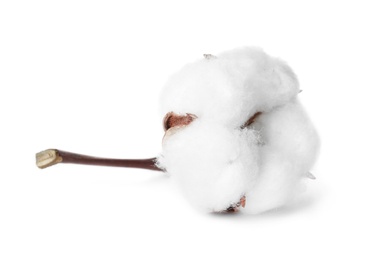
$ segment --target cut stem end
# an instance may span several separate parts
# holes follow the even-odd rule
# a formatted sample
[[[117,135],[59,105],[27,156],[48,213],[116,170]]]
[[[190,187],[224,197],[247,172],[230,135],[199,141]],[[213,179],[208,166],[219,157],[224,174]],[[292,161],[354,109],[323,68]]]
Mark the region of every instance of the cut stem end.
[[[38,168],[43,169],[56,164],[62,162],[63,159],[62,158],[59,154],[57,150],[53,149],[47,149],[49,150],[45,150],[36,154],[36,164]]]

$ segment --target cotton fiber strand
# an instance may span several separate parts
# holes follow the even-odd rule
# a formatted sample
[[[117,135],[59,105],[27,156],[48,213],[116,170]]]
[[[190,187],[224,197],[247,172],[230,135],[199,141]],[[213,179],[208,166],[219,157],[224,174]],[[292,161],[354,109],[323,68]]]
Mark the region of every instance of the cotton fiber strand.
[[[179,115],[193,114],[195,118],[190,124],[171,128],[167,131],[163,141],[163,150],[158,159],[158,165],[163,168],[173,177],[188,200],[195,206],[205,211],[222,212],[246,197],[246,204],[240,211],[253,214],[284,206],[300,190],[299,186],[315,162],[319,145],[318,136],[298,99],[300,90],[297,78],[289,66],[281,60],[270,56],[258,48],[241,48],[199,60],[184,67],[170,78],[164,87],[161,96],[161,112],[164,116],[170,112]],[[248,125],[244,124],[257,113],[255,121]]]

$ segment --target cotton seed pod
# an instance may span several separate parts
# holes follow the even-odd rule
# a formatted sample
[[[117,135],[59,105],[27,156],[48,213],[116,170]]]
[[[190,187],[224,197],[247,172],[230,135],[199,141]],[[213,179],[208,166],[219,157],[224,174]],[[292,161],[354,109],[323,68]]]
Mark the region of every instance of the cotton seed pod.
[[[38,167],[43,168],[59,163],[73,163],[140,168],[166,171],[173,178],[188,201],[197,208],[207,212],[241,212],[255,214],[286,205],[301,191],[302,180],[316,178],[309,172],[313,166],[319,150],[319,137],[298,99],[298,95],[301,91],[296,76],[292,70],[284,61],[270,56],[258,48],[249,47],[231,50],[218,55],[204,54],[203,58],[187,65],[171,76],[163,88],[160,101],[161,113],[163,117],[164,136],[162,142],[163,148],[158,157],[146,159],[109,159],[82,155],[51,149],[38,153],[36,159]]]

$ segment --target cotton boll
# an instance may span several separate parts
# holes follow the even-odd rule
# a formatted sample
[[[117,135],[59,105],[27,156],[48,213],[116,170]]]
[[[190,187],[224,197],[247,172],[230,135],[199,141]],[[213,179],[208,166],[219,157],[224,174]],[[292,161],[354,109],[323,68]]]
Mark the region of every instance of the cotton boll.
[[[164,138],[162,155],[158,159],[158,165],[170,173],[189,201],[197,207],[207,211],[221,211],[240,201],[246,195],[246,207],[240,210],[246,213],[255,214],[285,205],[300,190],[300,185],[313,165],[317,156],[319,144],[319,138],[307,115],[298,100],[299,86],[297,78],[289,66],[281,60],[270,56],[258,48],[241,48],[219,54],[215,58],[203,59],[187,65],[171,77],[164,87],[161,97],[161,113],[173,112],[179,115],[193,114],[190,124],[170,128]],[[256,115],[254,123],[249,120]]]
[[[163,150],[163,156],[160,162],[172,176],[179,185],[185,196],[197,207],[203,210],[210,211],[221,211],[227,209],[232,204],[237,203],[246,192],[251,188],[258,174],[257,132],[254,130],[242,131],[223,127],[219,125],[201,120],[198,120],[173,135],[164,143]]]

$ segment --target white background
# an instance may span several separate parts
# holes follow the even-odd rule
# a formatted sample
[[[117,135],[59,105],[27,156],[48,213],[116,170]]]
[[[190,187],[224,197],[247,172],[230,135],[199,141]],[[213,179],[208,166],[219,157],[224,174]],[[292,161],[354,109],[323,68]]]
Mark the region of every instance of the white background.
[[[382,167],[382,45],[382,9],[376,1],[169,1],[5,1],[0,2],[0,162],[0,259],[283,259],[382,259],[382,197],[383,174]],[[248,45],[262,46],[269,54],[284,58],[298,75],[303,91],[300,96],[321,135],[322,148],[319,160],[313,172],[318,179],[309,183],[305,199],[294,206],[257,216],[233,215],[225,216],[200,213],[188,204],[169,178],[160,173],[141,170],[84,166],[60,165],[44,170],[35,167],[35,153],[48,148],[55,148],[93,155],[126,158],[153,157],[161,151],[162,117],[158,112],[158,98],[161,87],[169,76],[186,63],[201,58],[203,53],[215,54],[228,49]]]

